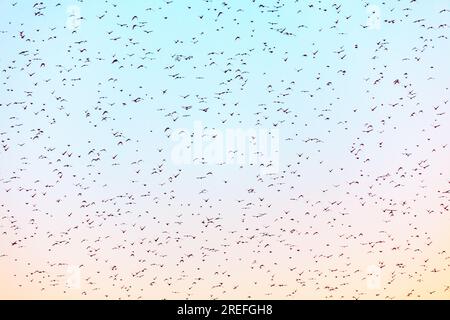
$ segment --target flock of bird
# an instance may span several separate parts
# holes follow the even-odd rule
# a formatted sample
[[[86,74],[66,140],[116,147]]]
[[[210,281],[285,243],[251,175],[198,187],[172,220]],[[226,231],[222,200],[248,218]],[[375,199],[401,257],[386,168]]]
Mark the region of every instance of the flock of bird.
[[[115,0],[18,2],[3,0],[0,7],[5,16],[0,23],[0,69],[0,298],[113,299],[416,299],[450,298],[450,205],[449,88],[450,84],[449,41],[450,2],[446,1],[315,1],[309,0],[195,1],[161,0],[124,2]],[[229,129],[258,130],[278,135],[278,170],[264,174],[260,169],[268,163],[238,163],[232,159],[243,150],[224,149],[232,157],[217,164],[195,155],[189,163],[174,162],[175,132],[192,132],[195,122],[219,134]]]

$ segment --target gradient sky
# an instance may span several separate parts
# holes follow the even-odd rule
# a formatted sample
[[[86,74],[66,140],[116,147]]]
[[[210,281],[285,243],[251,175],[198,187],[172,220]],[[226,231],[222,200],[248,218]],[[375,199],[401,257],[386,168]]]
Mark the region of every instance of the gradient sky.
[[[2,0],[0,80],[0,298],[111,299],[261,298],[276,299],[406,299],[450,299],[450,225],[449,122],[450,49],[448,26],[450,11],[449,1],[234,1],[45,1],[37,4]],[[232,158],[219,164],[195,157],[184,163],[173,157],[178,132],[184,132],[207,144],[215,140],[208,135],[226,136],[227,131],[254,130],[256,145],[268,137],[277,137],[275,149],[258,149],[263,155],[261,162],[237,164]],[[261,170],[269,158],[279,163],[278,170],[267,175]],[[227,148],[224,141],[222,154],[245,154],[250,149]],[[197,125],[204,126],[204,137],[193,134]]]

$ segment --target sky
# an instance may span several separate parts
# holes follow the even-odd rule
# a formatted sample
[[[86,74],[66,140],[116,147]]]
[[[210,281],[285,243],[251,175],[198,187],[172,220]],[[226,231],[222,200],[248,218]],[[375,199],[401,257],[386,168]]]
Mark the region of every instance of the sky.
[[[365,299],[448,299],[450,295],[450,228],[449,121],[450,49],[448,26],[450,11],[449,1],[176,1],[47,1],[32,3],[0,0],[0,40],[2,44],[0,63],[0,299],[9,299]]]

